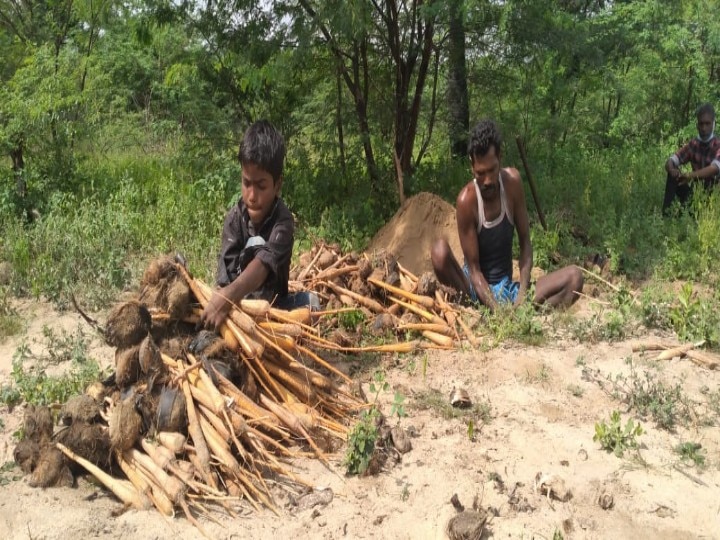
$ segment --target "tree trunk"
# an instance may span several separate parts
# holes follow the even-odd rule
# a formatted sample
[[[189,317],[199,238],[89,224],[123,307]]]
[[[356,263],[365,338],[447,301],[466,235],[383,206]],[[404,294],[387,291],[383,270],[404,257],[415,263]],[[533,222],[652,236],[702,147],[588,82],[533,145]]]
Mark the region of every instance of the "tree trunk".
[[[448,54],[448,86],[447,91],[448,125],[451,155],[456,158],[466,157],[467,152],[467,140],[469,128],[469,110],[467,81],[465,33],[462,8],[463,0],[450,0],[448,7],[449,11]]]
[[[338,143],[339,154],[341,169],[345,174],[346,170],[346,164],[343,125],[342,112],[342,78],[339,66],[336,74],[337,92],[336,115],[336,120]]]
[[[27,195],[27,187],[24,174],[24,158],[23,154],[24,150],[24,143],[21,138],[10,152],[10,156],[12,161],[12,168],[16,182],[16,190],[17,194],[20,199],[25,199]]]

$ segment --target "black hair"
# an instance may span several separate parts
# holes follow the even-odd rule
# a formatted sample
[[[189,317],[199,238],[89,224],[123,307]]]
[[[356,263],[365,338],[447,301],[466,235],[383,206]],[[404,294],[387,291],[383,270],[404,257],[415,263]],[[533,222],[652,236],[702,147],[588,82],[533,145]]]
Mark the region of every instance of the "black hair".
[[[496,156],[500,156],[502,141],[502,137],[498,127],[494,121],[489,119],[484,119],[477,123],[471,131],[468,146],[468,154],[472,161],[476,157],[484,156],[489,150],[491,146],[495,146]]]
[[[707,102],[699,106],[696,111],[696,118],[698,119],[702,116],[706,114],[710,114],[714,120],[715,118],[715,112],[714,108],[712,104]]]
[[[266,120],[259,120],[252,124],[246,131],[240,144],[238,157],[241,164],[252,163],[266,171],[273,177],[273,181],[277,182],[282,175],[285,155],[285,145],[284,138],[271,123]]]

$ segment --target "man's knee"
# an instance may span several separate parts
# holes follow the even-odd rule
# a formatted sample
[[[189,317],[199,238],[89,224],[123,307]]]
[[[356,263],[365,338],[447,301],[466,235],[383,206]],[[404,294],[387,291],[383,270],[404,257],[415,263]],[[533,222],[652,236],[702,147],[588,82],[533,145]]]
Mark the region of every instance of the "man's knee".
[[[583,287],[584,283],[584,277],[582,271],[579,267],[575,266],[571,266],[567,268],[569,272],[568,280],[568,284],[571,291],[578,292],[582,292]]]
[[[433,267],[436,271],[446,266],[451,252],[449,245],[446,239],[440,238],[433,243],[430,254]]]

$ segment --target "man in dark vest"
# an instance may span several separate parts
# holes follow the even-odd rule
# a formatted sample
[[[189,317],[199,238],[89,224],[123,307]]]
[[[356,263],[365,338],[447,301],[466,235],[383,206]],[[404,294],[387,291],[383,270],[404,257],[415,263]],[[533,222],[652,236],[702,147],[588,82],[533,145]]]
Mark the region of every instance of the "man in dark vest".
[[[501,168],[501,135],[493,120],[483,120],[474,127],[471,133],[468,149],[473,178],[458,194],[456,209],[458,231],[465,262],[462,268],[455,258],[446,239],[436,240],[431,251],[431,258],[436,275],[441,282],[464,293],[472,300],[480,302],[492,310],[500,303],[521,304],[526,298],[529,287],[533,258],[525,196],[519,172],[514,168]],[[536,281],[533,303],[567,307],[577,300],[583,285],[582,271],[578,267],[569,266],[543,276]],[[520,282],[512,282],[512,245],[515,232],[518,236],[520,251],[519,260]]]

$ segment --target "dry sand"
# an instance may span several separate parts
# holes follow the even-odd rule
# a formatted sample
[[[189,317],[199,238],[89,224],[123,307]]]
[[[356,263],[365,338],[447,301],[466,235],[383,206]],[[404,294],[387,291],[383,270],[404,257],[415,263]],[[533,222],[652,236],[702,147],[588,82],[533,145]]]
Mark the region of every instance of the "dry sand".
[[[503,345],[486,352],[468,349],[383,359],[379,365],[368,366],[356,357],[347,356],[366,388],[375,369],[383,369],[393,390],[380,394],[381,407],[387,415],[395,391],[405,396],[407,416],[399,420],[400,426],[413,431],[412,450],[374,477],[345,477],[341,451],[327,468],[312,459],[293,463],[297,471],[319,488],[331,488],[335,498],[327,505],[300,511],[289,505],[286,495],[278,493],[279,517],[268,511],[254,512],[245,505],[237,505],[237,518],[214,510],[215,521],[200,518],[206,531],[214,538],[337,538],[444,539],[447,522],[456,512],[450,501],[454,493],[468,509],[474,502],[492,514],[482,538],[552,539],[556,530],[566,538],[720,538],[720,428],[698,421],[671,434],[646,422],[639,455],[631,452],[621,459],[604,451],[593,441],[594,425],[624,407],[582,376],[582,365],[610,374],[628,373],[627,357],[669,384],[680,381],[689,398],[699,402],[706,400],[700,389],[718,390],[720,372],[703,370],[683,359],[654,363],[631,353],[631,342],[584,344],[552,335],[542,347]],[[32,489],[17,468],[0,473],[0,539],[76,539],[86,537],[121,539],[170,538],[199,538],[199,532],[183,517],[168,519],[155,512],[126,510],[108,493],[81,477],[76,488]],[[385,248],[395,253],[402,264],[417,274],[430,270],[428,255],[432,240],[445,235],[456,254],[460,255],[453,207],[434,195],[422,194],[410,199],[373,241],[369,251]],[[22,336],[0,343],[0,381],[9,382],[13,354],[23,339],[35,350],[44,326],[74,332],[80,324],[89,335],[92,331],[73,313],[58,314],[44,302],[24,302],[17,307],[27,326]],[[465,388],[474,402],[487,404],[492,414],[486,423],[478,415],[446,419],[437,407],[424,407],[428,393],[436,392],[445,400],[455,386]],[[13,433],[20,425],[23,410],[1,407],[0,464],[12,461]],[[563,502],[545,497],[534,486],[537,473],[559,475],[570,495]],[[702,443],[707,463],[704,470],[682,464],[674,447],[687,441]],[[104,366],[112,365],[114,351],[95,340],[91,354]],[[605,511],[597,502],[602,494],[612,497],[613,506]],[[570,316],[583,316],[590,312],[583,299]]]
[[[638,364],[668,382],[681,381],[689,397],[701,402],[700,387],[718,388],[720,375],[679,359],[656,364],[631,353],[630,342],[588,345],[560,341],[540,347],[500,347],[486,352],[467,350],[383,359],[381,366],[361,369],[360,379],[367,381],[376,367],[384,369],[393,390],[405,396],[408,415],[400,420],[401,427],[414,429],[413,450],[372,478],[345,477],[339,454],[329,469],[314,461],[295,462],[295,469],[319,487],[331,487],[335,497],[327,506],[295,511],[279,493],[280,516],[239,505],[236,519],[215,510],[216,522],[200,519],[208,533],[216,538],[381,538],[402,539],[445,538],[446,523],[456,513],[449,501],[454,493],[467,508],[474,500],[493,513],[484,538],[552,538],[557,529],[567,538],[717,538],[720,527],[720,430],[715,426],[694,425],[671,434],[646,422],[639,458],[631,452],[621,459],[602,451],[593,440],[594,424],[623,406],[582,377],[582,363],[610,374],[627,372],[626,358],[633,356]],[[199,533],[182,517],[167,520],[155,512],[125,511],[111,495],[82,477],[75,488],[33,489],[16,469],[4,472],[0,494],[0,538],[199,538]],[[445,419],[436,408],[423,408],[423,396],[435,390],[445,399],[455,386],[467,389],[473,402],[489,404],[492,418],[486,423],[475,416],[473,441],[468,434],[468,418]],[[73,332],[81,322],[75,314],[59,314],[43,303],[25,303],[20,313],[29,323],[26,337],[31,346],[44,325]],[[0,462],[12,461],[13,432],[19,427],[22,411],[1,409]],[[560,475],[572,497],[563,502],[543,496],[533,487],[537,472]],[[702,443],[708,465],[703,469],[682,465],[672,448],[685,440]],[[12,355],[21,337],[0,344],[0,379],[8,382]],[[112,349],[97,344],[93,354],[104,366],[112,363]],[[602,492],[613,496],[613,507],[604,511],[597,502]],[[389,412],[393,391],[380,395],[383,411]]]

